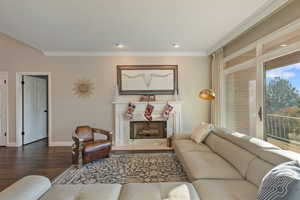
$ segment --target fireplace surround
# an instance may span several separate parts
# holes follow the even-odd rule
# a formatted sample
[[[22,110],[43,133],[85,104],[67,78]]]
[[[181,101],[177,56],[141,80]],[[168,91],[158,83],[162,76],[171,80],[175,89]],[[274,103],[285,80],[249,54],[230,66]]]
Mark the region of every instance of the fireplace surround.
[[[165,133],[164,138],[160,138],[154,139],[150,138],[138,139],[137,138],[133,139],[130,134],[130,124],[137,122],[149,122],[144,118],[144,113],[147,106],[148,102],[132,101],[126,99],[123,97],[118,99],[113,102],[114,107],[114,111],[115,125],[113,136],[113,149],[151,149],[158,149],[158,145],[167,147],[167,138],[171,137],[175,134],[182,134],[182,119],[181,112],[182,102],[179,100],[168,100],[170,101],[160,100],[149,103],[155,107],[152,114],[152,122],[160,122],[164,121],[166,123],[165,128]],[[127,110],[129,102],[130,102],[136,106],[132,119],[128,119],[125,114]],[[173,106],[173,110],[170,114],[168,119],[164,118],[162,114],[167,103]],[[154,148],[149,148],[152,146]]]

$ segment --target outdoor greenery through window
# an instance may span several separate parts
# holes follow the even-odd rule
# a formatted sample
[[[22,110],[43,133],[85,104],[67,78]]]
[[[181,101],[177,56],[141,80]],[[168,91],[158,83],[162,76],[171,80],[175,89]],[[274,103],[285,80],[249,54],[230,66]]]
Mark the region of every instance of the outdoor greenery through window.
[[[266,69],[265,96],[265,132],[267,137],[269,137],[300,145],[300,78],[300,63],[276,68],[272,69]]]

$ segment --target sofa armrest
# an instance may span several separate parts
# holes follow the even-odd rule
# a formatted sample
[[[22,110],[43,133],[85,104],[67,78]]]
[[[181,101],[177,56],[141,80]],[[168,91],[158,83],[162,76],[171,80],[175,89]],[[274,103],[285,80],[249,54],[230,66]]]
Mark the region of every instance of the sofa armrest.
[[[4,190],[4,191],[0,192],[0,199],[3,200],[37,200],[45,193],[50,189],[51,185],[51,183],[49,179],[45,177],[41,176],[31,175],[33,176],[27,176],[21,179]]]
[[[191,133],[174,133],[173,136],[174,141],[175,140],[179,140],[190,139],[191,135]]]

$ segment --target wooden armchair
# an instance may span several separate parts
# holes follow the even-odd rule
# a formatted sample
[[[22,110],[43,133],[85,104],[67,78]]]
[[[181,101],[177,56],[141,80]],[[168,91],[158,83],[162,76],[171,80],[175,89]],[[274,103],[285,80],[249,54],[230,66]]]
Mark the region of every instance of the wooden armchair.
[[[74,142],[72,146],[72,160],[73,164],[80,166],[89,162],[103,158],[108,157],[111,149],[112,143],[112,134],[111,132],[95,128],[92,128],[88,126],[80,126],[78,127],[77,127],[74,134],[72,138]]]

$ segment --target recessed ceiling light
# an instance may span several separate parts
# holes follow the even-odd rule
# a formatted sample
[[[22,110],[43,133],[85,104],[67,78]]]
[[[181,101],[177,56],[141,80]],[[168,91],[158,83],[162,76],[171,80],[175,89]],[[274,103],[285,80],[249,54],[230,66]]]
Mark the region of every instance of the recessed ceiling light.
[[[280,47],[287,47],[289,45],[287,44],[281,44]]]
[[[175,48],[179,48],[181,46],[177,43],[174,43],[171,45]]]
[[[114,45],[118,48],[124,48],[124,45],[119,43],[117,43]]]

